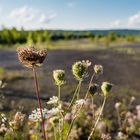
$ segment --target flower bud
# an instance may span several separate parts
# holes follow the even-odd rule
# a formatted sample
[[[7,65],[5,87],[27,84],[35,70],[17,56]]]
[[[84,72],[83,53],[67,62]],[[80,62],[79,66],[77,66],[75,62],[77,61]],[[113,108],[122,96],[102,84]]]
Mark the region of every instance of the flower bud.
[[[94,95],[97,93],[99,85],[95,84],[94,84],[90,86],[89,90],[89,94],[93,96]]]
[[[55,81],[55,84],[60,86],[61,85],[65,83],[65,71],[63,70],[54,70],[53,73],[53,77]]]
[[[102,91],[105,97],[108,96],[108,95],[111,90],[113,85],[111,83],[107,82],[103,82],[101,88]]]
[[[120,108],[121,104],[121,102],[117,102],[115,105],[115,108],[118,109]]]
[[[103,74],[103,66],[101,65],[95,65],[94,68],[95,73],[98,74]]]
[[[92,64],[88,61],[86,61],[82,60],[84,61],[79,61],[74,63],[72,66],[72,72],[74,76],[76,79],[76,80],[81,81],[79,80],[83,80],[83,79],[86,74],[86,72],[87,68]]]

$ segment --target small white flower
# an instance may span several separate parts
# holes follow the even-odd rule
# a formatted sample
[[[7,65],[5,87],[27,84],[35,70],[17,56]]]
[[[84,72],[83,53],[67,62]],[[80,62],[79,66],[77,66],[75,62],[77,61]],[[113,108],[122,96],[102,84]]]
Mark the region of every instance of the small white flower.
[[[121,102],[117,102],[115,105],[115,108],[118,109],[120,108],[121,104]]]
[[[33,110],[31,115],[29,115],[29,120],[34,121],[41,121],[42,120],[40,110],[38,107],[36,110]],[[48,117],[47,113],[47,109],[44,109],[42,110],[44,119],[47,119],[47,115]]]
[[[48,100],[47,104],[57,104],[59,100],[57,96],[52,96],[54,97],[51,97],[49,101]]]
[[[83,99],[80,99],[76,101],[75,104],[78,105],[82,105],[86,103],[87,102]]]
[[[88,60],[82,60],[82,63],[88,68],[91,64],[92,63]]]
[[[59,114],[60,110],[58,107],[57,108],[53,108],[46,113],[50,114],[55,115]]]

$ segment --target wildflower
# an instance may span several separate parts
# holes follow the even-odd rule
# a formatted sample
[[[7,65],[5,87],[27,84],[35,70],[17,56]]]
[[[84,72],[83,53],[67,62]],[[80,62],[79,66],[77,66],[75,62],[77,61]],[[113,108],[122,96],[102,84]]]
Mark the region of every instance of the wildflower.
[[[50,114],[55,115],[59,114],[60,110],[57,106],[56,108],[53,108],[46,113]]]
[[[52,96],[54,97],[51,97],[49,101],[48,100],[47,104],[54,104],[55,105],[56,103],[57,105],[59,100],[57,96]]]
[[[14,117],[14,120],[17,122],[23,122],[25,118],[25,114],[20,113],[22,112],[17,112]]]
[[[64,118],[64,120],[68,122],[68,123],[72,123],[71,122],[73,118],[72,113],[67,113]]]
[[[65,83],[65,78],[64,80],[65,76],[65,71],[63,70],[54,70],[53,73],[53,77],[55,81],[56,86],[57,85],[61,85]]]
[[[117,138],[122,139],[120,140],[125,140],[129,137],[127,135],[122,132],[118,132]]]
[[[134,99],[136,99],[133,95],[130,100],[132,102],[136,100]]]
[[[95,84],[94,84],[90,86],[89,90],[89,94],[93,96],[94,95],[97,93],[99,85]]]
[[[115,108],[118,109],[120,108],[121,104],[121,102],[117,102],[115,105]]]
[[[42,120],[41,117],[40,109],[38,108],[35,110],[33,110],[31,115],[29,115],[29,120],[34,121],[41,121]],[[47,109],[42,109],[42,111],[44,119],[47,119]]]
[[[80,105],[80,106],[87,103],[86,102],[84,99],[80,99],[75,102],[76,105]]]
[[[111,90],[113,85],[111,83],[107,82],[103,82],[101,88],[102,91],[105,97],[108,96],[108,95]]]
[[[46,50],[37,50],[32,46],[27,46],[29,47],[26,47],[22,48],[24,47],[17,48],[18,57],[20,62],[25,66],[31,68],[35,66],[41,66],[45,58],[46,58],[47,52]]]
[[[5,134],[8,130],[8,128],[4,125],[6,124],[2,124],[0,127],[0,136],[4,136]]]
[[[6,115],[2,113],[1,115],[0,113],[1,118],[1,122],[4,123],[6,123],[7,119]]]
[[[82,63],[88,68],[91,64],[92,63],[88,60],[82,60]]]
[[[72,72],[74,76],[78,81],[82,81],[84,77],[85,77],[87,73],[86,72],[87,68],[90,66],[91,62],[89,62],[89,60],[86,61],[82,60],[84,61],[79,61],[74,63],[72,66]]]
[[[0,82],[0,88],[4,88],[6,85],[6,83],[3,83],[1,79]]]
[[[103,74],[103,66],[101,65],[95,65],[94,68],[95,73],[98,74]]]

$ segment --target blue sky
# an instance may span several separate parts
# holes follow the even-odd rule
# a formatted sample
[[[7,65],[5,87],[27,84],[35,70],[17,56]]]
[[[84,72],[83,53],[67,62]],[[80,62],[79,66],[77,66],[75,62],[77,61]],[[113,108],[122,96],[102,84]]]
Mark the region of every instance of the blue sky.
[[[26,29],[41,29],[45,28],[52,29],[71,29],[75,30],[94,29],[102,29],[123,28],[140,29],[140,0],[0,0],[0,29],[3,25],[10,28],[15,27],[19,28],[23,27]]]

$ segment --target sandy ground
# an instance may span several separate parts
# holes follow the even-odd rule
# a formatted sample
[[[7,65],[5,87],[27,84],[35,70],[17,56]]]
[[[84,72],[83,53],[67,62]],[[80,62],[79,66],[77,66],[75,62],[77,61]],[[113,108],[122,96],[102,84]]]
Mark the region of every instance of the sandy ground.
[[[108,81],[113,82],[114,86],[110,100],[112,104],[117,101],[122,100],[123,98],[127,99],[128,97],[133,96],[137,97],[136,103],[139,103],[140,99],[139,93],[140,89],[139,82],[140,84],[140,44],[136,43],[137,44],[127,46],[123,46],[123,48],[130,48],[134,50],[134,53],[129,52],[121,51],[117,49],[105,49],[85,51],[86,50],[80,51],[76,50],[62,50],[48,51],[48,55],[43,67],[38,69],[38,76],[40,85],[41,97],[43,102],[47,101],[50,96],[57,94],[57,89],[53,82],[52,73],[53,69],[64,69],[66,72],[66,79],[67,83],[62,89],[62,95],[64,100],[70,99],[77,83],[72,76],[71,71],[71,65],[76,61],[86,59],[90,60],[94,64],[100,64],[104,66],[104,74],[100,78],[97,83],[101,84],[102,81]],[[24,107],[26,111],[37,106],[36,97],[34,91],[34,86],[33,81],[32,74],[31,70],[24,67],[20,64],[17,57],[16,50],[0,50],[0,67],[4,67],[7,71],[3,79],[3,80],[7,82],[7,85],[1,92],[5,97],[4,101],[1,100],[5,110],[8,110],[14,108],[20,108]],[[89,79],[87,78],[83,83],[82,89],[80,94],[84,96],[87,85]],[[91,74],[93,69],[92,70],[92,66],[89,71],[89,74]],[[11,78],[7,78],[10,74]]]

